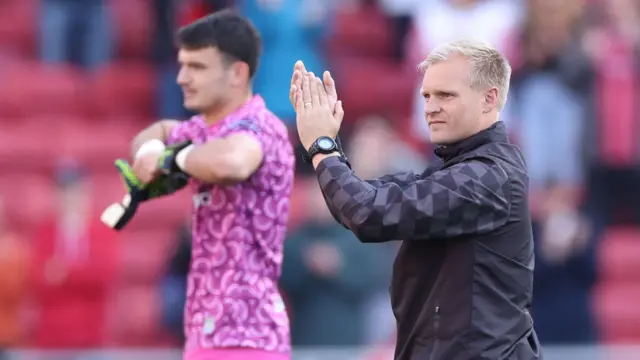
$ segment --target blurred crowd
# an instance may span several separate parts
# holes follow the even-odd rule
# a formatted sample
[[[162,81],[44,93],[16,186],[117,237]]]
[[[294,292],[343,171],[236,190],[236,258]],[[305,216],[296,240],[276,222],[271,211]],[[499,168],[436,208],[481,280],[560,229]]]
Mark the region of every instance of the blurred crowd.
[[[501,117],[528,161],[537,258],[532,313],[543,345],[631,341],[640,342],[640,312],[634,302],[640,297],[640,146],[640,2],[631,0],[75,0],[5,0],[0,2],[0,145],[5,170],[0,175],[0,267],[0,347],[89,348],[115,345],[178,346],[182,339],[182,312],[190,254],[190,230],[187,222],[188,196],[163,206],[171,221],[150,214],[134,235],[114,233],[96,221],[97,209],[107,206],[113,190],[98,179],[119,180],[110,162],[126,153],[130,136],[154,119],[190,117],[182,106],[172,36],[177,27],[213,11],[233,6],[252,20],[263,36],[263,52],[253,89],[263,96],[268,106],[290,126],[296,147],[295,115],[287,97],[293,62],[302,59],[310,71],[332,70],[346,113],[342,136],[353,168],[363,179],[408,169],[421,171],[434,157],[418,89],[421,78],[415,67],[434,45],[463,37],[488,40],[509,57],[514,72],[507,106]],[[397,243],[363,245],[334,221],[326,209],[309,165],[299,164],[281,283],[291,320],[294,346],[352,346],[393,344],[395,323],[389,306],[388,287]],[[122,291],[122,282],[137,284]]]

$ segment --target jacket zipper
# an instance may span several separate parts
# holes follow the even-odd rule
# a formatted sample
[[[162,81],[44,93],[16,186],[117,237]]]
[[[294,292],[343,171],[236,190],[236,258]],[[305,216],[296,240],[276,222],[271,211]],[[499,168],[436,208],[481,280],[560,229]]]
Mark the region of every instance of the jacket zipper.
[[[434,310],[434,338],[435,338],[433,347],[430,359],[435,359],[439,345],[439,337],[440,315],[440,308],[437,304]]]

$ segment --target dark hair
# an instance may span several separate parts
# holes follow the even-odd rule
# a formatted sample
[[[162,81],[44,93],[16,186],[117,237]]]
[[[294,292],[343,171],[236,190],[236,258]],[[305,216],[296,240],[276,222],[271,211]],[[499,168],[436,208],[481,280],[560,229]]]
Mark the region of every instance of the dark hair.
[[[261,50],[261,41],[259,33],[250,21],[231,9],[225,9],[199,19],[179,29],[176,38],[177,47],[189,50],[197,50],[209,47],[215,47],[224,55],[229,63],[240,61],[246,63],[249,68],[249,78],[252,78],[256,71]]]

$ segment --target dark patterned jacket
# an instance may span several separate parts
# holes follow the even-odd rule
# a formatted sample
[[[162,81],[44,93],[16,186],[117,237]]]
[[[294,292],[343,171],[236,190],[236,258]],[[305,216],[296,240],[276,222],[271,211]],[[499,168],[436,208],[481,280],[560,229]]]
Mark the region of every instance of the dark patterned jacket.
[[[363,242],[404,241],[395,261],[391,290],[391,302],[397,321],[397,340],[395,360],[494,360],[507,359],[519,360],[540,359],[539,346],[529,311],[531,305],[534,259],[531,223],[527,197],[528,181],[524,160],[519,148],[509,143],[504,125],[499,121],[491,127],[457,144],[437,149],[436,154],[441,160],[421,174],[405,173],[387,176],[369,181],[360,180],[341,157],[330,157],[321,162],[316,171],[327,205],[336,219],[349,229]]]

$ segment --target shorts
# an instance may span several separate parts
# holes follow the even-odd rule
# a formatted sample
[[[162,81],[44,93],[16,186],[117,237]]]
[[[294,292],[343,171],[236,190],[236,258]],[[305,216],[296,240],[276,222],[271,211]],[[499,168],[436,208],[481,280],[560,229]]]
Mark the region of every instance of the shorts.
[[[207,349],[191,350],[184,353],[183,360],[291,360],[290,354],[286,353],[275,352],[253,349],[227,348],[229,349]]]

